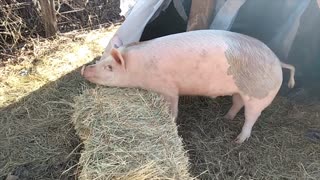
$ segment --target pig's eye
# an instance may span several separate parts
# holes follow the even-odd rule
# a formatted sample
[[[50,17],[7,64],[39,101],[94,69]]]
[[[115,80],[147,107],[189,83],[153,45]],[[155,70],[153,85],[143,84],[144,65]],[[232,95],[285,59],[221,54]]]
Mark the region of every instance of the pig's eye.
[[[106,67],[105,65],[105,69],[108,69],[106,70],[112,71],[113,70],[111,65],[107,65]]]

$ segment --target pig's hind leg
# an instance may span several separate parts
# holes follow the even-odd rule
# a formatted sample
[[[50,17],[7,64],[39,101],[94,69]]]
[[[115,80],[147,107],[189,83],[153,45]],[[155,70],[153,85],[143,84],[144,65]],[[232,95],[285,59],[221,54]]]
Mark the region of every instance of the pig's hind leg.
[[[256,109],[254,106],[250,105],[246,105],[245,108],[245,121],[240,134],[239,134],[235,140],[236,143],[242,143],[250,137],[251,135],[252,128],[255,123],[261,114],[261,110]]]
[[[244,101],[245,111],[245,121],[240,134],[239,134],[235,140],[236,143],[242,143],[246,140],[251,136],[251,132],[254,125],[257,120],[260,116],[262,111],[268,106],[270,105],[275,96],[274,92],[273,94],[272,92],[269,96],[263,99],[247,98],[249,97],[245,98],[243,96]]]
[[[232,96],[232,106],[224,117],[224,118],[229,120],[233,120],[237,114],[241,109],[244,105],[242,98],[240,95],[240,94],[237,93]]]

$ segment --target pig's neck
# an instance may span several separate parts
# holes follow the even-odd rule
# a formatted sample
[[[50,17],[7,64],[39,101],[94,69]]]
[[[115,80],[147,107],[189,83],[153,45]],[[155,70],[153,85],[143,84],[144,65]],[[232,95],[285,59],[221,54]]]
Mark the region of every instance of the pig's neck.
[[[147,55],[150,53],[146,53],[140,49],[131,49],[130,52],[125,55],[126,57],[127,76],[126,79],[127,87],[139,88],[156,91],[157,93],[157,88],[154,87],[154,82],[156,78],[154,77],[154,73],[150,72],[151,71],[146,65],[150,59],[151,58]]]

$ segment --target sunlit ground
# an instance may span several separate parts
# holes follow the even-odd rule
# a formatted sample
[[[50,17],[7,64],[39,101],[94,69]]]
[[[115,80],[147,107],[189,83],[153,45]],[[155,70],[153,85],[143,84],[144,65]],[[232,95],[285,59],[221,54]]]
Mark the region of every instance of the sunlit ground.
[[[4,67],[0,67],[0,108],[18,101],[32,92],[38,89],[47,83],[55,81],[66,74],[88,62],[93,60],[96,56],[100,56],[107,45],[110,39],[119,26],[116,26],[108,29],[103,29],[87,32],[72,32],[63,35],[54,40],[32,40],[34,50],[25,50],[17,60],[22,62],[15,64],[9,64]]]

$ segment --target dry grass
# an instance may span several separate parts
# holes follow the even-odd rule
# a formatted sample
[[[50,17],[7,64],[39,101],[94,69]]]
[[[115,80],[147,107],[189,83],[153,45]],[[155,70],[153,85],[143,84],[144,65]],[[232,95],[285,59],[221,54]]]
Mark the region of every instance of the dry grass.
[[[180,179],[182,180],[191,179],[188,170],[188,159],[182,145],[181,139],[178,137],[176,125],[168,113],[168,109],[162,98],[156,94],[140,90],[132,89],[104,88],[99,88],[86,90],[83,95],[77,97],[74,105],[75,111],[73,118],[76,130],[82,139],[84,139],[84,150],[81,154],[79,165],[83,167],[79,177],[81,179],[101,179],[136,180],[159,179]]]
[[[309,141],[305,134],[312,129],[320,130],[320,105],[302,105],[294,104],[283,97],[277,97],[271,106],[263,112],[262,116],[254,127],[251,139],[240,146],[231,142],[240,132],[244,117],[242,111],[237,117],[235,121],[226,121],[222,117],[231,106],[231,102],[230,98],[218,98],[214,100],[205,98],[197,99],[180,104],[180,111],[178,123],[179,127],[179,132],[183,139],[186,147],[189,151],[189,155],[192,165],[191,170],[191,174],[196,175],[202,174],[199,179],[261,179],[320,179],[320,141],[319,137],[315,137],[314,141]]]
[[[115,32],[116,28],[111,31],[106,29],[99,30],[88,33],[83,32],[83,33],[72,32],[59,37],[55,40],[35,39],[33,41],[33,50],[27,50],[23,51],[19,57],[19,61],[17,62],[13,60],[8,62],[4,67],[0,67],[0,107],[6,106],[19,100],[20,98],[50,82],[53,82],[75,69],[92,60],[103,52],[103,47],[105,47],[112,35]]]
[[[109,30],[103,29],[98,31],[84,32],[74,32],[66,34],[52,41],[44,40],[34,40],[33,51],[27,49],[23,50],[20,57],[22,61],[17,64],[10,62],[0,69],[0,142],[0,179],[5,177],[9,173],[16,175],[21,179],[70,179],[74,174],[74,166],[77,162],[79,157],[76,153],[78,150],[79,140],[74,131],[70,122],[73,111],[70,105],[74,97],[80,94],[85,83],[78,73],[75,69],[90,61],[95,57],[101,55],[104,47],[115,30]],[[69,171],[63,172],[68,169]]]

